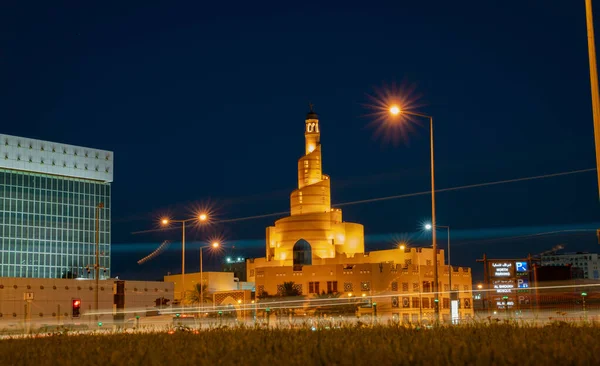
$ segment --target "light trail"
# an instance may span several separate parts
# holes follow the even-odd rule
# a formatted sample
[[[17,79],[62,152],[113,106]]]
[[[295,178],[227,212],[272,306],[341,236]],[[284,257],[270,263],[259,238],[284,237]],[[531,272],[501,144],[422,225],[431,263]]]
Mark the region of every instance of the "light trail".
[[[363,305],[371,304],[375,300],[391,299],[393,297],[430,297],[434,296],[436,292],[414,292],[374,295],[330,298],[303,299],[291,300],[271,301],[259,300],[259,302],[252,304],[245,303],[236,305],[220,305],[202,309],[197,306],[191,307],[185,307],[157,309],[161,315],[189,314],[204,313],[216,313],[220,311],[244,311],[272,309],[306,309],[306,310],[323,306],[338,306],[351,305],[359,307]],[[565,290],[570,289],[579,292],[584,288],[600,288],[600,283],[593,284],[567,285],[542,286],[532,287],[521,289],[531,291],[558,290]],[[467,291],[460,291],[458,292],[464,294],[481,293],[495,293],[498,289],[474,289]],[[95,312],[95,311],[86,312],[83,316],[106,315],[113,315],[114,311],[112,310]],[[149,310],[146,308],[134,308],[120,312],[124,314],[138,314]],[[498,293],[497,296],[517,296],[516,288],[510,293]],[[438,291],[438,296],[450,295],[450,291]],[[535,293],[529,293],[530,296],[535,296]],[[571,293],[577,297],[577,293]],[[555,295],[565,293],[554,293]]]
[[[473,184],[439,189],[435,191],[437,193],[453,191],[476,188],[496,185],[520,182],[551,178],[596,171],[595,167],[594,168],[584,169],[555,173],[511,179]],[[332,207],[340,207],[352,205],[377,202],[432,194],[430,190],[426,191],[405,194],[374,198],[369,199],[346,202],[332,205]],[[288,215],[289,211],[258,215],[229,219],[219,220],[212,222],[215,224],[236,222],[263,218]],[[152,229],[133,232],[131,234],[140,234],[156,232],[162,232],[177,229],[179,228],[166,228]]]
[[[140,265],[153,258],[162,252],[170,243],[170,241],[169,240],[165,240],[158,248],[147,256],[139,260],[137,263]]]

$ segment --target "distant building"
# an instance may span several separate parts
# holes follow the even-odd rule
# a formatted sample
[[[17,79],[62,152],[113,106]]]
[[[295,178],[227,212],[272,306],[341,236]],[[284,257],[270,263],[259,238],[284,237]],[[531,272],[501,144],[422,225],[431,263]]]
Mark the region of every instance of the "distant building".
[[[53,278],[91,278],[94,274],[96,235],[96,208],[101,204],[99,219],[99,252],[100,278],[110,278],[110,253],[111,183],[113,179],[113,153],[108,151],[0,134],[0,277]]]
[[[577,252],[575,253],[555,254],[543,255],[541,259],[541,266],[561,266],[570,265],[575,268],[580,268],[583,272],[583,278],[588,279],[600,279],[598,253]]]
[[[175,299],[182,300],[182,294],[185,294],[184,298],[184,303],[189,303],[189,295],[197,290],[197,285],[203,282],[205,294],[202,295],[206,298],[216,292],[253,289],[254,285],[248,283],[239,281],[234,277],[234,273],[230,272],[207,272],[186,273],[182,278],[182,274],[164,276],[164,281],[174,283]]]
[[[235,277],[241,282],[245,282],[247,278],[245,258],[241,257],[226,257],[225,261],[221,267],[223,272],[233,272]]]

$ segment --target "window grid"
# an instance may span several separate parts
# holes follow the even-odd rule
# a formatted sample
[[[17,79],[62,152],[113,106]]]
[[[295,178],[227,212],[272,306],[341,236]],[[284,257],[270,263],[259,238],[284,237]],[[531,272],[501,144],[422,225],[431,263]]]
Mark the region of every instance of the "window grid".
[[[88,277],[85,267],[89,265],[92,269],[95,262],[95,212],[97,203],[104,202],[104,208],[100,210],[99,235],[100,267],[106,268],[106,275],[101,270],[101,278],[110,277],[110,215],[111,211],[110,192],[110,184],[102,182],[34,173],[0,169],[0,276],[11,277],[58,278],[65,276],[69,272],[78,277]],[[93,278],[93,269],[89,276]]]

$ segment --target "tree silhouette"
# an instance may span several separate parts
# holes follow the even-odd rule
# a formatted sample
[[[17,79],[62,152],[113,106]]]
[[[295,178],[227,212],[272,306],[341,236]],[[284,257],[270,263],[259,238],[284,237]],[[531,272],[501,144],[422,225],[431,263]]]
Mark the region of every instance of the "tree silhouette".
[[[192,304],[208,303],[212,303],[212,298],[211,294],[209,294],[207,285],[203,285],[196,283],[192,290],[186,291],[186,301]]]

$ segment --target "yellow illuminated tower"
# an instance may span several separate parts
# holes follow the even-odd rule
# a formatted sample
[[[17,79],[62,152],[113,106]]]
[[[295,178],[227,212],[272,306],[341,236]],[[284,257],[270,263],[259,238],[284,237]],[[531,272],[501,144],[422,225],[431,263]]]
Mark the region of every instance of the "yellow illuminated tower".
[[[339,255],[352,256],[356,253],[364,253],[364,230],[362,225],[342,222],[342,210],[331,208],[330,177],[322,173],[322,162],[319,120],[311,105],[305,121],[305,154],[298,161],[298,188],[292,192],[290,198],[291,216],[276,221],[275,226],[267,227],[266,238],[266,261],[282,261],[281,265],[293,265],[297,267],[314,264],[321,260],[335,258]]]

